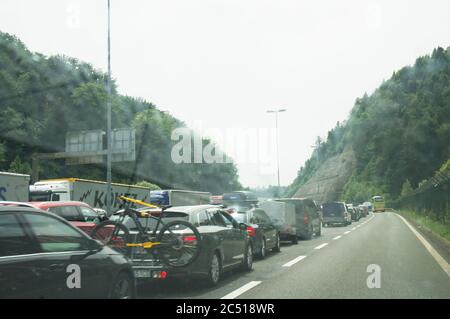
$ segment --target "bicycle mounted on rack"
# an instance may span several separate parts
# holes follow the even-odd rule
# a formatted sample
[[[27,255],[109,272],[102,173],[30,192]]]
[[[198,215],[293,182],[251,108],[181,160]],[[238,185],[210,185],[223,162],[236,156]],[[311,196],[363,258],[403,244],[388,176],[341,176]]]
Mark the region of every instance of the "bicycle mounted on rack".
[[[201,235],[195,226],[188,221],[180,220],[175,220],[165,223],[164,220],[164,213],[170,206],[159,207],[136,199],[120,196],[124,209],[114,214],[115,219],[102,222],[95,227],[91,233],[91,237],[102,242],[106,245],[130,258],[137,252],[148,252],[157,260],[168,266],[175,267],[182,267],[191,263],[198,257],[201,247]],[[160,211],[149,212],[141,211],[131,208],[132,203],[155,209],[160,209]],[[131,230],[123,222],[129,217],[136,227]],[[146,219],[146,226],[141,222],[141,218]],[[149,221],[154,221],[153,229],[149,224]]]

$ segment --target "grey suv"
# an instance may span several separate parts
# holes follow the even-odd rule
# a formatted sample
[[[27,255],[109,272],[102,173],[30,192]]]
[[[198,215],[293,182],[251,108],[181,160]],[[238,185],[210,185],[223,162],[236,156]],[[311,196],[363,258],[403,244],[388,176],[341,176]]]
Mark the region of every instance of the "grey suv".
[[[347,210],[347,206],[342,202],[330,202],[322,204],[323,224],[324,227],[335,224],[348,225],[352,223],[351,213]]]

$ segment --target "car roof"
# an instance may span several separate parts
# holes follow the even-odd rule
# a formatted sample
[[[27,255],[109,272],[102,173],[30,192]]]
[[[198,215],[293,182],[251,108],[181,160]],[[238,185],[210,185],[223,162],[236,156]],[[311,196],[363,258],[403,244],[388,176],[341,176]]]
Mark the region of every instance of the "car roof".
[[[49,213],[46,212],[34,207],[15,206],[13,205],[1,206],[0,204],[0,213],[5,212],[36,212],[36,211],[49,214]]]
[[[29,207],[34,208],[35,206],[29,203],[25,202],[7,201],[0,201],[0,207],[9,207],[13,206],[18,207]]]
[[[78,201],[52,201],[50,202],[29,202],[29,204],[42,209],[45,209],[53,207],[73,206],[76,206],[91,207],[86,203]]]
[[[165,210],[165,212],[180,212],[188,214],[194,213],[198,211],[206,209],[213,208],[217,209],[218,208],[217,205],[194,205],[192,206],[176,206]]]

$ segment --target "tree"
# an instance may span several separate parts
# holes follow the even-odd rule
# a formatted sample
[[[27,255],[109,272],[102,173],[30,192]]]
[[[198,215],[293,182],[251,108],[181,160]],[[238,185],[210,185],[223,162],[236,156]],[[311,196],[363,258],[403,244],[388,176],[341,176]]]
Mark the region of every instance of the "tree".
[[[5,147],[4,145],[0,143],[0,167],[2,167],[2,165],[5,160]]]
[[[401,197],[409,195],[413,190],[412,186],[409,180],[410,179],[405,179],[407,180],[403,183],[401,193]]]
[[[14,160],[11,163],[9,168],[9,172],[22,174],[26,174],[30,175],[31,173],[31,167],[29,163],[25,162],[22,161],[19,156],[16,156]]]
[[[155,190],[159,190],[161,189],[158,185],[150,183],[151,182],[145,181],[141,181],[137,183],[136,182],[136,186],[145,187],[150,189],[150,191]]]
[[[412,185],[417,185],[418,188],[431,178],[450,157],[450,48],[437,48],[429,55],[418,58],[413,66],[406,66],[394,72],[391,78],[383,82],[371,95],[365,94],[356,100],[348,119],[344,122],[337,125],[329,132],[326,140],[321,143],[321,161],[317,160],[316,152],[304,163],[293,183],[287,188],[287,195],[291,196],[315,174],[324,161],[350,147],[356,152],[356,166],[342,190],[342,199],[358,201],[371,195],[380,194],[388,201],[410,194],[413,190]],[[442,184],[441,189],[429,189],[425,201],[431,203],[427,208],[438,213],[444,211],[450,217],[448,193]]]
[[[106,101],[105,84],[106,74],[97,70],[90,64],[65,56],[47,56],[31,52],[16,37],[0,32],[0,165],[15,172],[29,173],[30,169],[24,159],[30,159],[33,153],[64,152],[66,135],[69,131],[92,130],[106,130]],[[178,188],[209,191],[220,194],[226,191],[240,189],[236,167],[233,163],[200,165],[195,164],[177,165],[170,159],[172,145],[171,134],[175,128],[186,126],[181,121],[164,112],[159,111],[155,105],[142,99],[118,94],[114,80],[112,86],[112,128],[132,127],[136,129],[136,162],[112,163],[113,182],[132,184],[143,181],[166,188]],[[41,178],[74,177],[99,180],[105,180],[105,164],[74,165],[66,166],[64,160],[41,161],[40,172]]]

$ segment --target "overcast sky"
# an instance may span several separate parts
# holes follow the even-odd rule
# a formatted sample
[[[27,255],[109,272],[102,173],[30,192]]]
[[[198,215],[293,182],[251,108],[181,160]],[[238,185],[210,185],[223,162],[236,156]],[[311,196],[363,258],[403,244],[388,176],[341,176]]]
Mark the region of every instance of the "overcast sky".
[[[284,108],[288,111],[279,115],[279,146],[281,185],[287,185],[294,179],[299,168],[311,154],[316,136],[324,137],[335,124],[346,119],[356,98],[372,91],[395,70],[414,62],[416,57],[430,53],[437,46],[450,46],[450,0],[405,1],[242,0],[111,0],[112,12],[112,73],[118,84],[120,93],[144,98],[198,129],[217,128],[214,132],[204,133],[217,138],[224,150],[229,146],[219,137],[234,128],[245,128],[258,134],[257,144],[261,147],[274,146],[273,130],[275,123],[275,115],[266,113],[267,109]],[[31,50],[47,54],[65,54],[93,64],[97,68],[106,70],[106,0],[42,0],[38,1],[0,0],[0,30],[17,35]],[[241,182],[247,186],[277,184],[276,169],[262,168],[270,157],[271,168],[275,168],[275,157],[258,155],[257,161],[244,159],[238,165]]]

